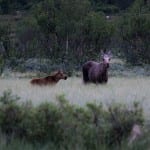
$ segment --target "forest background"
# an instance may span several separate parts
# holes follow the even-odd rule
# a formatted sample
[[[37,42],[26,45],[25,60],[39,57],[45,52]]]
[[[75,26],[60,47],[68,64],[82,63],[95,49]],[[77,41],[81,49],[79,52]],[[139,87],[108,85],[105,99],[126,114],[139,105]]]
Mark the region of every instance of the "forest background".
[[[137,65],[149,64],[150,62],[150,2],[147,0],[84,0],[33,0],[29,1],[25,0],[14,0],[13,2],[10,0],[0,0],[0,72],[2,73],[5,67],[16,71],[22,71],[22,72],[34,70],[44,72],[49,72],[60,67],[69,72],[77,71],[81,69],[81,65],[86,61],[90,59],[95,60],[100,60],[100,51],[103,49],[111,50],[114,57],[116,56],[125,60],[128,64]]]

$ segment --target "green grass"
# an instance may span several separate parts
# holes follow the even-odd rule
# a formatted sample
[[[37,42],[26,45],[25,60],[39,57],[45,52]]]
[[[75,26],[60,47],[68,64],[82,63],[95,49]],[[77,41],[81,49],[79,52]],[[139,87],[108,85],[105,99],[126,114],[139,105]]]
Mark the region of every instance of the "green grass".
[[[82,106],[86,104],[88,102],[92,102],[97,103],[101,102],[106,106],[114,102],[119,102],[124,103],[129,105],[134,101],[139,101],[143,105],[145,116],[149,116],[150,112],[150,101],[149,103],[150,93],[149,91],[150,87],[150,78],[148,77],[137,77],[133,78],[119,77],[111,77],[106,85],[93,85],[95,84],[84,85],[81,78],[72,77],[67,80],[61,80],[57,85],[53,86],[48,86],[42,87],[34,86],[30,85],[30,79],[0,79],[0,96],[6,89],[11,89],[13,94],[14,94],[18,95],[21,99],[23,101],[32,100],[33,104],[37,105],[38,104],[45,101],[50,101],[55,102],[57,98],[57,96],[64,94],[66,99],[68,99],[71,104],[76,104]]]

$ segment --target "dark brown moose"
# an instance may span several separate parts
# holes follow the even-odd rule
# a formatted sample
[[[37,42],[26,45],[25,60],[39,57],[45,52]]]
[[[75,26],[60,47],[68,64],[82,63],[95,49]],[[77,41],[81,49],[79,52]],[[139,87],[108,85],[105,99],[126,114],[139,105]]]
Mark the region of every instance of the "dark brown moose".
[[[99,62],[92,61],[88,61],[84,64],[82,68],[83,78],[84,83],[96,83],[94,84],[103,83],[107,83],[108,79],[108,72],[109,64],[111,57],[111,52],[109,51],[110,52],[105,53],[107,52],[104,53],[103,51],[102,56],[103,61],[99,63]]]

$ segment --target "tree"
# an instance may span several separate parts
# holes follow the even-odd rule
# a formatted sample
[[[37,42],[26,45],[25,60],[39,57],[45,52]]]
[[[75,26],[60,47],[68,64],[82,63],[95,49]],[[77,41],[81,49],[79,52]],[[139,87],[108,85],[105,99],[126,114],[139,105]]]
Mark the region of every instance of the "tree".
[[[31,1],[25,0],[12,0],[14,1],[10,0],[0,0],[0,7],[1,13],[6,14],[14,12],[20,10],[26,10],[32,7],[34,4],[40,2],[38,1],[43,1],[41,0],[29,0]]]
[[[90,5],[88,0],[81,0],[83,1],[77,0],[62,0],[60,5],[61,5],[60,9],[58,13],[57,26],[57,31],[61,37],[61,38],[65,39],[65,50],[67,55],[69,48],[69,42],[71,46],[72,40],[72,37],[75,37],[75,33],[80,31],[80,26],[82,23],[89,10],[89,7]]]
[[[91,50],[91,49],[96,52],[100,52],[100,49],[107,48],[110,42],[113,31],[113,26],[108,22],[106,20],[104,15],[99,13],[94,12],[90,12],[87,16],[85,20],[84,29],[85,38],[86,44],[87,45],[89,50]]]
[[[127,61],[133,64],[150,63],[150,43],[149,45],[150,37],[150,20],[148,16],[143,14],[129,14],[127,15],[126,15],[122,22],[121,27],[121,36],[124,43],[126,42],[124,51]]]
[[[3,47],[4,51],[2,52],[4,57],[7,58],[11,57],[10,56],[11,50],[10,51],[11,47],[11,42],[10,37],[11,29],[10,31],[11,27],[10,29],[10,24],[0,24],[0,40],[1,44]]]
[[[55,1],[53,0],[45,0],[42,2],[38,3],[38,4],[34,9],[34,15],[37,22],[37,24],[39,27],[39,31],[42,33],[43,37],[43,43],[42,41],[44,48],[45,46],[45,54],[46,52],[48,56],[49,55],[52,53],[55,46],[56,29],[56,14]]]
[[[46,0],[42,2],[38,4],[38,5],[35,9],[35,17],[40,28],[40,30],[43,34],[44,35],[46,40],[47,40],[47,47],[46,49],[52,53],[50,54],[54,53],[55,49],[61,47],[62,53],[68,54],[70,49],[73,49],[74,45],[74,40],[77,34],[75,33],[79,32],[80,24],[82,24],[84,18],[89,10],[89,4],[88,0],[83,0],[82,2],[79,0]]]

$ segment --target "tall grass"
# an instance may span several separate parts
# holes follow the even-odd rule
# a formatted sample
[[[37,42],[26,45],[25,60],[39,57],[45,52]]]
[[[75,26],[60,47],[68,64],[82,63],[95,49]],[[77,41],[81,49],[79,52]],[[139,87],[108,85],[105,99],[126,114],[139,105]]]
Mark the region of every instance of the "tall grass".
[[[105,106],[109,105],[114,102],[119,102],[124,103],[130,105],[133,101],[137,101],[141,103],[142,103],[144,109],[145,117],[149,116],[150,112],[150,101],[149,103],[150,93],[149,91],[150,87],[150,78],[148,77],[124,78],[126,77],[111,77],[106,85],[96,85],[92,84],[88,85],[84,85],[81,78],[72,77],[65,81],[61,80],[56,86],[48,86],[44,87],[32,86],[30,84],[30,79],[0,79],[0,96],[6,89],[11,89],[14,94],[16,94],[24,101],[28,100],[32,100],[33,104],[37,105],[44,101],[56,102],[57,96],[64,94],[71,104],[75,104],[81,106],[85,105],[88,102],[92,102],[97,103],[102,102]]]
[[[5,150],[46,150],[50,149],[57,150],[109,150],[111,147],[111,150],[133,150],[148,149],[150,140],[148,132],[138,141],[129,146],[127,136],[128,138],[132,125],[135,123],[143,124],[143,112],[138,103],[132,102],[135,101],[142,102],[142,106],[146,117],[149,113],[148,106],[145,108],[145,104],[149,105],[148,100],[150,95],[148,87],[149,89],[150,78],[110,78],[108,84],[104,85],[93,85],[95,84],[83,85],[81,78],[70,78],[66,81],[61,81],[55,86],[49,86],[43,87],[31,86],[29,82],[31,79],[1,79],[0,113],[0,125],[2,133],[0,133],[0,149]],[[10,91],[3,91],[11,88],[13,94],[12,96]],[[18,105],[18,95],[21,100],[20,105]],[[27,100],[31,100],[35,106],[30,103],[26,102]],[[56,101],[58,105],[54,105]],[[83,107],[77,107],[79,106],[85,106]],[[120,103],[113,103],[118,102]]]

